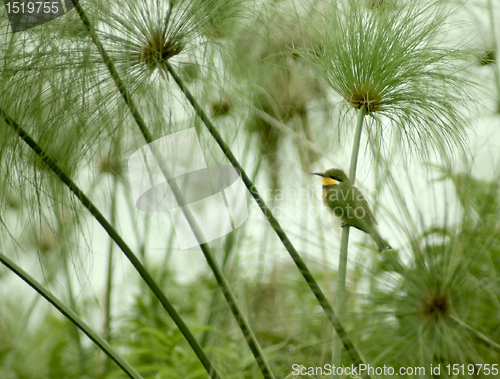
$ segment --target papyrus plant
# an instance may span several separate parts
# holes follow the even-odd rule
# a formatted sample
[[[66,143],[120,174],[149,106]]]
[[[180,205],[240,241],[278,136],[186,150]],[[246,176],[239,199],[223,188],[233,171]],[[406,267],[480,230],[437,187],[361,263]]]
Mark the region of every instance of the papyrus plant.
[[[432,150],[442,154],[465,149],[465,128],[467,121],[464,106],[469,97],[467,90],[469,84],[462,74],[464,52],[445,44],[444,36],[448,11],[441,2],[433,1],[418,2],[404,1],[395,5],[390,2],[370,2],[356,1],[342,1],[320,12],[322,20],[316,25],[305,26],[314,41],[320,41],[315,48],[300,51],[315,67],[318,74],[343,100],[342,104],[356,111],[358,118],[352,150],[349,177],[354,183],[363,125],[368,115],[367,127],[383,142],[378,144],[383,152],[385,136],[392,136],[401,148],[400,152],[406,156],[416,152],[426,158]],[[343,312],[349,229],[343,227],[340,253],[336,308],[338,314]],[[337,344],[334,353],[336,364],[340,363],[340,345]],[[347,123],[342,128],[351,128],[351,124]]]

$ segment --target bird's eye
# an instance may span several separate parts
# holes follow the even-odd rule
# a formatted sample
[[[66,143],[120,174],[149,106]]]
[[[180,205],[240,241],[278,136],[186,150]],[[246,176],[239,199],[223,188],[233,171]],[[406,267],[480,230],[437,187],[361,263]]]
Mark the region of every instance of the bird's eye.
[[[331,178],[339,182],[343,182],[342,181],[339,177],[335,176],[331,176]]]

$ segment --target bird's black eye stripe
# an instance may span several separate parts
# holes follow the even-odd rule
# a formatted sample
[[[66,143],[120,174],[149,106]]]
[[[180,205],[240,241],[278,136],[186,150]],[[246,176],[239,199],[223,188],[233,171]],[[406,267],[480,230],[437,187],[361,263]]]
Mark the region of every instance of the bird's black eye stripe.
[[[334,175],[333,175],[329,177],[339,182],[342,182],[342,180],[338,177]]]

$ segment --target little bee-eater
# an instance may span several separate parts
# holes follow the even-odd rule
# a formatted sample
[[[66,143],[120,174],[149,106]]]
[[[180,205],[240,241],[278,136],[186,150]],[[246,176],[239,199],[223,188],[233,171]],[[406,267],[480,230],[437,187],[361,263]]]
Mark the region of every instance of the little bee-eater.
[[[380,236],[376,227],[377,223],[373,214],[366,200],[360,190],[354,186],[345,173],[340,169],[333,168],[323,173],[313,173],[322,177],[323,189],[322,197],[325,205],[333,214],[342,220],[342,227],[347,226],[352,226],[370,235],[378,246],[379,252],[382,252],[391,248],[385,240]]]

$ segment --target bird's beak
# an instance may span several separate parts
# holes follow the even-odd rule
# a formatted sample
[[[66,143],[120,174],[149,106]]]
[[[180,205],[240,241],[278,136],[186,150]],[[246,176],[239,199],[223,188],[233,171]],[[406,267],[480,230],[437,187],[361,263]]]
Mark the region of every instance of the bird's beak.
[[[323,173],[312,173],[312,175],[317,175],[323,177],[325,177],[325,174]]]

